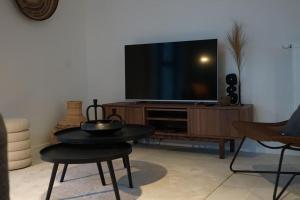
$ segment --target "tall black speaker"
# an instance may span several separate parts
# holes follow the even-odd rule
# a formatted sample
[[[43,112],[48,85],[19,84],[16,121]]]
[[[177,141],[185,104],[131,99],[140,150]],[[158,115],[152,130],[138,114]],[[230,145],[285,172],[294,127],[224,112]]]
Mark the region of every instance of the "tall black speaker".
[[[227,92],[227,96],[230,96],[231,98],[231,104],[236,104],[238,102],[237,85],[238,84],[237,75],[235,74],[228,74],[226,77],[226,82],[228,85],[228,86],[226,90]]]

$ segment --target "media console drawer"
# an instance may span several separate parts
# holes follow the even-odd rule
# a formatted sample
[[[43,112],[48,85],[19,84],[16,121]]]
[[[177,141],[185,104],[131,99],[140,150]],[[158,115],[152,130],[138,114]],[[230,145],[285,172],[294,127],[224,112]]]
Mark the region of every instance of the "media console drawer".
[[[156,135],[158,135],[161,133],[162,136],[165,132],[165,135],[176,134],[187,135],[188,131],[188,113],[186,108],[170,108],[150,107],[151,108],[146,107],[145,110],[145,114],[146,124],[152,126],[156,128]]]
[[[232,127],[232,122],[241,120],[240,119],[240,111],[236,109],[225,109],[227,110],[221,109],[190,109],[189,116],[190,114],[190,135],[194,136],[211,137],[222,137],[227,138],[238,137],[236,130]]]

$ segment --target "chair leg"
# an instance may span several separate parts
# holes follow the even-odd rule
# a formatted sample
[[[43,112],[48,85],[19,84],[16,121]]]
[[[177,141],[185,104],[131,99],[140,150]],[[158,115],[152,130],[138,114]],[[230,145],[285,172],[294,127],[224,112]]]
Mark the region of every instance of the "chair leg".
[[[126,164],[127,168],[126,166],[127,170],[127,174],[129,183],[129,187],[132,188],[133,188],[133,184],[132,180],[131,169],[129,158],[128,154],[127,156],[124,157]]]
[[[233,169],[233,165],[241,149],[241,148],[243,145],[246,139],[246,137],[243,137],[239,146],[236,152],[235,153],[233,158],[230,164],[230,170],[235,173],[236,172],[238,172],[238,170]]]
[[[115,194],[117,200],[120,200],[120,197],[118,187],[116,180],[116,179],[113,166],[112,161],[107,161],[108,166],[112,182]]]
[[[274,171],[260,170],[246,170],[234,169],[233,166],[235,162],[235,161],[238,156],[240,152],[241,148],[243,145],[245,141],[246,137],[244,137],[241,142],[236,152],[235,153],[233,158],[230,164],[230,170],[235,173],[237,172],[246,173],[258,173],[273,174],[277,174],[278,172],[278,170]],[[295,175],[300,175],[300,172],[292,171],[282,171],[284,172],[280,172],[280,174],[284,174],[288,175],[286,174],[292,175],[297,174]]]
[[[281,152],[280,158],[279,161],[278,169],[277,173],[276,180],[274,188],[273,196],[273,200],[279,200],[282,195],[286,190],[293,180],[297,175],[298,174],[293,174],[286,184],[283,188],[277,196],[277,194],[279,183],[282,168],[283,158],[284,160],[284,155],[286,148],[283,148]]]
[[[47,193],[46,200],[50,200],[51,193],[53,188],[53,186],[55,179],[59,163],[58,165],[58,163],[54,163],[52,171],[50,180]]]
[[[283,158],[285,150],[286,149],[282,149],[279,161],[278,169],[276,179],[275,185],[273,193],[273,200],[276,200],[277,199],[276,195],[277,196],[278,185],[279,185],[280,174],[282,166]],[[283,192],[283,191],[278,195],[278,199],[279,199]]]
[[[287,171],[282,171],[282,166],[285,150],[289,147],[286,147],[286,146],[282,148],[280,157],[279,161],[278,170],[276,171],[271,171],[253,170],[239,170],[233,169],[233,165],[239,153],[241,148],[245,141],[246,137],[244,137],[241,142],[231,162],[230,166],[230,170],[235,173],[237,172],[248,173],[259,173],[272,174],[276,174],[276,180],[273,193],[273,200],[279,200],[282,195],[286,190],[288,187],[292,182],[297,175],[300,175],[300,173],[299,172]],[[283,188],[280,192],[281,193],[277,194],[278,192],[279,182],[281,174],[283,174],[288,175],[286,174],[292,175],[291,177]]]
[[[61,177],[60,182],[63,182],[65,177],[68,166],[68,164],[65,164],[63,170]]]
[[[104,186],[106,185],[105,179],[102,167],[101,162],[97,162],[97,165],[100,177],[103,187]]]

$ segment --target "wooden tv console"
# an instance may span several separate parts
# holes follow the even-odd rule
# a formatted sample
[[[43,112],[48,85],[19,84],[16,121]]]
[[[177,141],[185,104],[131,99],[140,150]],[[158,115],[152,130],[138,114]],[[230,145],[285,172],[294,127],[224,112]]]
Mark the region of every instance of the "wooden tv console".
[[[253,105],[233,106],[222,106],[214,105],[210,106],[187,103],[169,103],[125,102],[104,104],[104,111],[106,117],[114,113],[118,114],[129,124],[153,125],[157,130],[152,138],[159,139],[184,140],[197,140],[202,141],[215,142],[219,144],[219,157],[223,159],[225,156],[225,143],[230,142],[230,151],[235,152],[235,140],[240,138],[232,125],[233,121],[253,121]]]

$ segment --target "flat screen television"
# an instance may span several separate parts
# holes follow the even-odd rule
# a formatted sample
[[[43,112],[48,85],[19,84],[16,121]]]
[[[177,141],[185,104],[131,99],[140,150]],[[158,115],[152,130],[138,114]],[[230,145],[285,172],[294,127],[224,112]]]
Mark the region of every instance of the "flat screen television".
[[[176,42],[145,44],[129,45],[125,45],[125,76],[126,100],[157,101],[182,101],[205,102],[216,102],[218,98],[218,43],[217,39],[212,39],[208,40],[204,40]]]

